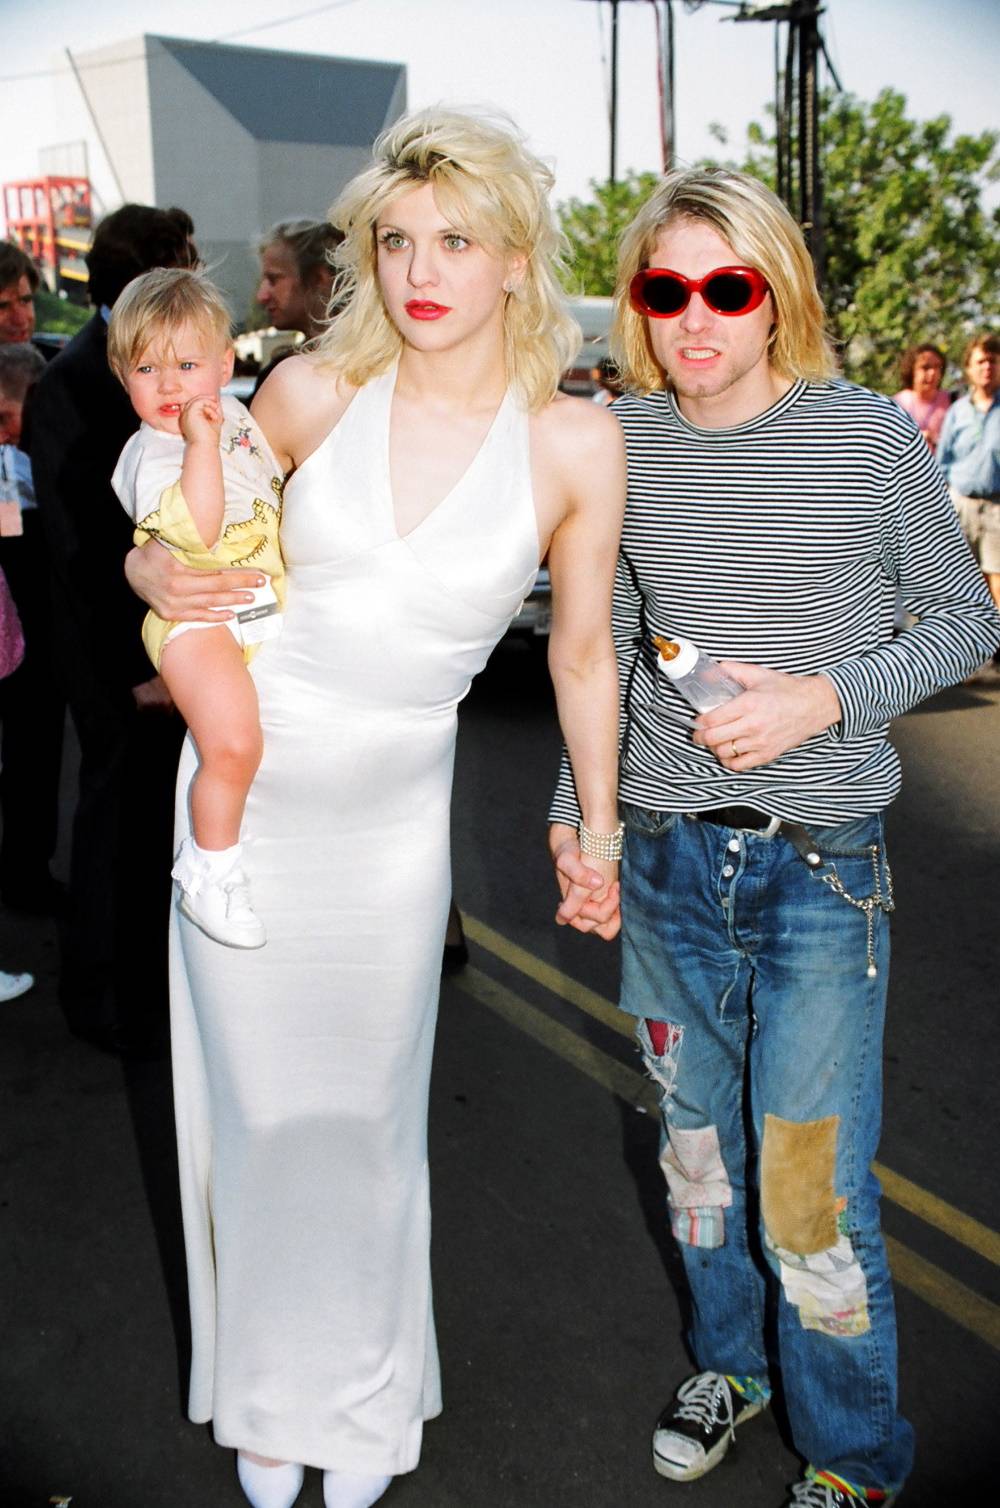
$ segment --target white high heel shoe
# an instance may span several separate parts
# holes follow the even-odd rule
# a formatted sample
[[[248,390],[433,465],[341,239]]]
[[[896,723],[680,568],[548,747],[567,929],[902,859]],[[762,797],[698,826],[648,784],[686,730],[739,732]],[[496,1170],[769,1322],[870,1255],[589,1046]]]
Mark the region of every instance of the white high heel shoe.
[[[275,1466],[262,1466],[250,1460],[241,1452],[237,1452],[237,1473],[241,1487],[252,1508],[292,1508],[302,1489],[304,1478],[304,1467],[295,1463],[285,1463]]]
[[[369,1508],[383,1496],[392,1480],[392,1476],[375,1476],[359,1475],[330,1470],[325,1470],[323,1476],[324,1502],[326,1508]]]

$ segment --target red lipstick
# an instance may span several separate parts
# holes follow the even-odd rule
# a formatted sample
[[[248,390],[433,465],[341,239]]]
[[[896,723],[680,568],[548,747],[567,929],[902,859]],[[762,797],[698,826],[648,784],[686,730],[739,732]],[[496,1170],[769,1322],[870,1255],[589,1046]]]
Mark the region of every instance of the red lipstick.
[[[404,307],[410,317],[420,320],[435,320],[442,317],[451,311],[449,307],[438,304],[432,301],[416,300],[409,300]]]

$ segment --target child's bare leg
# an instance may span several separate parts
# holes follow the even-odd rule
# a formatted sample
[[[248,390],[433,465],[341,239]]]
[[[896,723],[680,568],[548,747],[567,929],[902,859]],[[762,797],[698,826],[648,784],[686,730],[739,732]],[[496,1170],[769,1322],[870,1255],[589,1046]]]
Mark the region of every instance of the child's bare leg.
[[[199,751],[199,766],[190,788],[193,835],[199,849],[224,850],[238,843],[246,798],[262,757],[262,739],[255,686],[244,661],[242,649],[228,629],[221,627],[186,631],[164,647],[160,670],[175,704],[188,725]]]

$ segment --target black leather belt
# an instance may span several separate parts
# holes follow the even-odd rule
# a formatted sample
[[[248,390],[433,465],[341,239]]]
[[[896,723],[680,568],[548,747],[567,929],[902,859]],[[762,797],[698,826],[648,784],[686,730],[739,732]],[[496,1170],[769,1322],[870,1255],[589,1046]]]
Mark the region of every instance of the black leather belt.
[[[690,812],[684,814],[697,821],[739,830],[755,831],[770,836],[780,835],[787,839],[811,869],[822,867],[822,859],[815,839],[803,825],[784,819],[780,819],[750,806],[732,805],[711,810]]]
[[[687,816],[702,822],[738,829],[761,831],[772,826],[774,819],[772,815],[746,805],[731,805],[710,810],[689,812]]]

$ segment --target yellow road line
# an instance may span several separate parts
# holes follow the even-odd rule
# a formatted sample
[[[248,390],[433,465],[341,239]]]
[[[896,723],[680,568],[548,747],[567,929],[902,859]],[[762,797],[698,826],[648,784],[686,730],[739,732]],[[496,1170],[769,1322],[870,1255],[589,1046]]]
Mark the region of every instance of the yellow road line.
[[[481,921],[463,913],[463,925],[469,938],[544,987],[585,1012],[626,1038],[633,1039],[635,1018],[621,1011],[608,1000],[502,935]]]
[[[893,1202],[994,1264],[1000,1266],[1000,1234],[882,1164],[876,1161],[872,1166],[882,1185],[884,1195]]]
[[[639,1074],[606,1054],[571,1030],[469,964],[454,981],[466,993],[501,1016],[511,1024],[559,1056],[603,1087],[632,1105],[641,1107],[649,1113],[658,1114],[657,1106],[651,1085]]]
[[[466,932],[473,941],[542,986],[601,1022],[616,1033],[631,1040],[634,1035],[634,1018],[620,1010],[607,999],[531,953],[478,919],[463,915]],[[1000,1265],[1000,1234],[930,1192],[876,1161],[872,1166],[887,1198],[995,1265]],[[659,1113],[654,1104],[651,1113]]]
[[[890,1236],[883,1235],[894,1279],[959,1325],[983,1340],[994,1349],[1000,1351],[1000,1306],[983,1297],[967,1286]]]
[[[547,1048],[600,1085],[632,1105],[653,1114],[658,1114],[656,1096],[650,1082],[641,1074],[614,1059],[470,964],[453,981],[462,991]],[[894,1279],[957,1324],[1000,1351],[1000,1306],[985,1298],[893,1238],[884,1237]],[[472,928],[466,925],[470,936],[474,935]]]

